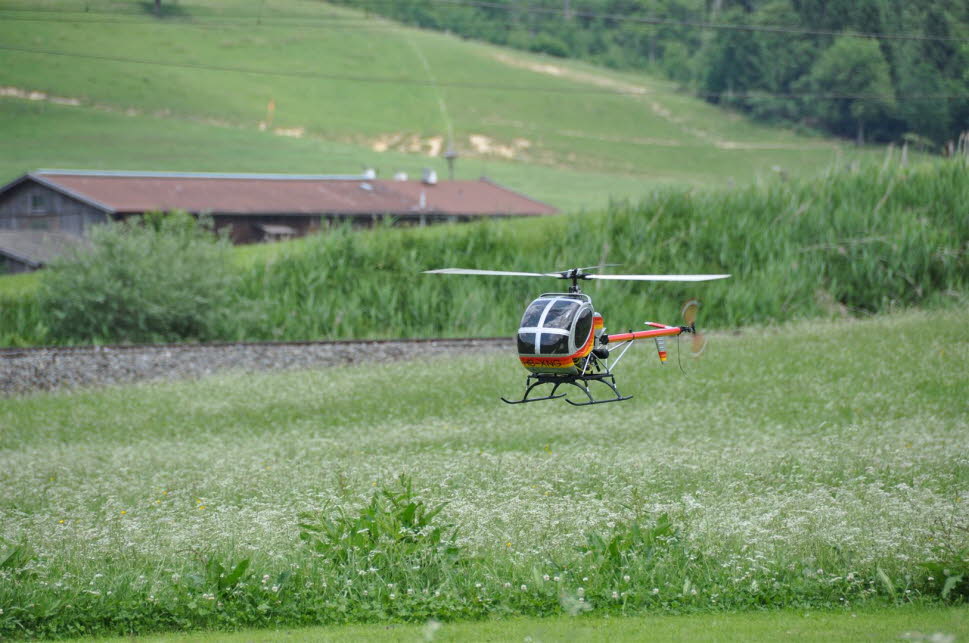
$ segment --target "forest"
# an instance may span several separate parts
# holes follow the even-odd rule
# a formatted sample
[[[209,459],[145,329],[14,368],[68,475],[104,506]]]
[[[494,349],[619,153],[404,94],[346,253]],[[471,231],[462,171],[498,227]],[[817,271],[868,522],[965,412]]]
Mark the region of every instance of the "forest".
[[[401,22],[552,56],[582,59],[620,69],[632,69],[658,73],[676,82],[680,89],[767,122],[790,124],[808,131],[820,131],[866,143],[907,143],[918,149],[944,153],[969,125],[969,3],[953,0],[932,0],[917,3],[891,0],[498,0],[483,2],[468,0],[336,0],[341,4],[354,6]]]

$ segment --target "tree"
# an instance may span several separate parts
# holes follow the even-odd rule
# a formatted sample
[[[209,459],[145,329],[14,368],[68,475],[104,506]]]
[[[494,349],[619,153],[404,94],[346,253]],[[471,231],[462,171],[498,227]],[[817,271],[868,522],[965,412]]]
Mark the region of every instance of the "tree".
[[[805,84],[813,95],[807,98],[806,109],[835,131],[847,135],[854,128],[858,145],[863,144],[865,139],[865,127],[867,123],[889,116],[895,105],[894,92],[888,65],[876,40],[841,36],[829,48],[824,51],[813,66]]]
[[[702,87],[705,91],[715,94],[728,94],[718,102],[728,102],[729,96],[732,92],[743,93],[758,87],[759,81],[764,75],[763,49],[759,40],[750,36],[747,32],[736,30],[722,30],[715,33],[702,52],[703,68],[705,72],[702,78]],[[721,20],[726,23],[744,24],[747,15],[735,8],[724,13]]]

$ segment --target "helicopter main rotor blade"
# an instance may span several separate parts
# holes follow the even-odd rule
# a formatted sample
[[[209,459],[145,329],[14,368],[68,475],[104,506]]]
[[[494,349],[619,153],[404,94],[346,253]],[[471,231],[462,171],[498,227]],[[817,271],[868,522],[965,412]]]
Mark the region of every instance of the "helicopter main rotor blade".
[[[607,263],[598,265],[579,268],[573,269],[582,272],[590,270],[598,270],[609,267],[617,267],[622,266],[622,264],[614,263]],[[564,271],[559,271],[562,273],[568,273],[572,269]]]
[[[694,274],[690,275],[686,274],[676,275],[609,275],[591,274],[582,276],[588,279],[611,280],[655,281],[684,282],[692,282],[707,281],[727,278],[731,276],[730,274]]]
[[[515,276],[544,277],[563,278],[562,273],[539,273],[506,271],[484,270],[474,269],[452,268],[444,268],[424,271],[424,273],[435,274],[481,275],[502,276]]]

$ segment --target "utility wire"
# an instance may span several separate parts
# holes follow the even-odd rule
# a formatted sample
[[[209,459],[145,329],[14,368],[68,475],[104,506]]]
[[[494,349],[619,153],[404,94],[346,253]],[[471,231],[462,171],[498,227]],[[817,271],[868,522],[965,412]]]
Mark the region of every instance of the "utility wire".
[[[357,29],[370,31],[381,30],[401,30],[407,26],[390,21],[377,23],[360,18],[335,20],[316,18],[309,22],[283,22],[275,20],[257,19],[253,18],[254,22],[248,22],[240,20],[227,21],[206,20],[170,20],[162,21],[146,19],[108,18],[72,18],[3,16],[0,8],[0,15],[4,21],[52,23],[82,25],[86,24],[109,25],[131,25],[187,28],[268,27],[303,29],[329,29],[350,30]]]
[[[293,70],[289,71],[269,70],[237,66],[165,61],[128,57],[122,57],[0,45],[0,51],[57,56],[81,59],[220,72],[227,72],[278,77],[305,78],[375,84],[390,84],[429,87],[447,87],[491,91],[516,91],[532,93],[622,95],[634,96],[663,95],[683,95],[676,92],[634,89],[584,87],[537,87],[533,85],[520,85],[458,81],[435,81],[417,78],[325,73],[312,71]],[[776,93],[755,91],[751,92],[690,92],[691,95],[707,98],[746,98],[750,97],[797,98],[808,98],[832,100],[860,100],[905,102],[933,100],[956,100],[969,98],[969,94],[922,94],[899,97],[889,95],[800,92]]]
[[[571,9],[570,14],[575,17],[593,20],[605,20],[619,22],[630,22],[653,25],[686,27],[710,30],[724,30],[835,37],[842,36],[855,38],[957,42],[969,42],[969,38],[941,36],[932,36],[924,34],[841,31],[802,28],[782,25],[764,25],[719,23],[696,20],[682,20],[613,13],[600,13],[575,9]],[[425,0],[429,3],[448,6],[480,8],[548,15],[562,15],[563,11],[555,8],[514,5],[482,0]],[[358,0],[357,5],[381,5],[394,4],[394,0]]]
[[[720,30],[831,37],[845,36],[851,38],[965,43],[969,42],[969,38],[952,36],[935,36],[917,33],[897,33],[842,31],[815,29],[783,25],[761,25],[724,23],[696,20],[682,20],[616,13],[602,13],[572,9],[569,14],[582,19],[690,28],[709,30]],[[448,8],[477,8],[551,16],[562,15],[562,10],[548,7],[522,6],[484,0],[426,0],[426,2]],[[320,20],[312,16],[286,16],[279,14],[269,17],[265,14],[227,14],[212,14],[217,18],[247,18],[256,20],[258,24],[268,24],[275,20]],[[196,20],[200,23],[205,17],[187,19],[177,16],[155,19],[151,24],[190,24]],[[360,0],[354,5],[347,5],[356,8],[362,5],[394,5],[396,0]],[[5,12],[54,13],[56,9],[15,9],[0,9]],[[360,18],[330,14],[326,19],[339,20],[360,20]],[[143,15],[130,11],[112,12],[112,14]],[[102,14],[109,12],[95,11],[80,12],[76,11],[69,13]],[[514,21],[504,21],[505,25]]]

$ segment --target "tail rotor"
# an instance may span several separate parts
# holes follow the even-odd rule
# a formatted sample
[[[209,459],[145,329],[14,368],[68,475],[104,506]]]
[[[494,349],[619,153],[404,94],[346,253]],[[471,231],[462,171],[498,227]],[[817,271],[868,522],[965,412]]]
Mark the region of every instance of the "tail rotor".
[[[684,303],[681,311],[681,315],[686,325],[683,329],[692,335],[690,355],[695,358],[700,356],[704,351],[706,344],[706,336],[696,330],[695,323],[700,305],[699,301],[694,298]]]

